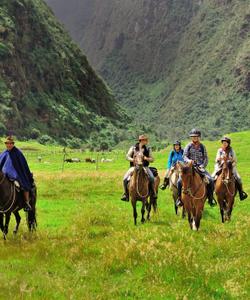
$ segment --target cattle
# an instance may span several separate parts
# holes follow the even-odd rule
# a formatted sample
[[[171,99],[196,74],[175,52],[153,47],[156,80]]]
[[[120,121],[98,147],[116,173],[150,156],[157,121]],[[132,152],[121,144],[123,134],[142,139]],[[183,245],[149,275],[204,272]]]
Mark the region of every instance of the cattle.
[[[63,161],[71,163],[76,162],[80,162],[82,161],[78,158],[70,158],[66,159]]]
[[[109,163],[107,162],[113,162],[113,159],[108,159],[102,158],[101,161],[103,163],[107,163],[105,162]]]
[[[96,163],[96,160],[93,158],[85,158],[85,162],[92,163]]]

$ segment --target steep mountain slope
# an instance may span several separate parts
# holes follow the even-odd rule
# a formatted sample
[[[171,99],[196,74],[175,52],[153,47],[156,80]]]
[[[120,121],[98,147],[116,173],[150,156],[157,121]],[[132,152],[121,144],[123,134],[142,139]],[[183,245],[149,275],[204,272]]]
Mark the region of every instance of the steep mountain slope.
[[[212,137],[219,135],[223,132],[242,130],[250,127],[250,95],[250,8],[248,0],[160,0],[156,1],[150,0],[127,1],[111,0],[73,0],[69,2],[65,0],[47,0],[55,12],[87,54],[90,60],[113,89],[115,94],[134,116],[142,116],[143,120],[157,131],[161,137],[167,137],[185,136],[188,129],[194,126],[200,127],[207,137]]]
[[[97,76],[80,50],[71,40],[45,3],[41,0],[2,0],[0,7],[0,102],[1,109],[0,114],[0,134],[10,132],[22,137],[29,137],[33,135],[46,134],[59,140],[79,138],[87,140],[93,132],[99,133],[107,127],[111,133],[115,131],[117,126],[121,126],[124,115],[114,98],[101,79]]]

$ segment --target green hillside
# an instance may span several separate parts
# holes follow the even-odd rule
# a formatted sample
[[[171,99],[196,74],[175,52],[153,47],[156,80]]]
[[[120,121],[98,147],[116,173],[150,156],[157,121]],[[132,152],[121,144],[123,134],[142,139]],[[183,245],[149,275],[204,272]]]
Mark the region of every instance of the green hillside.
[[[70,37],[56,19],[51,11],[42,0],[1,0],[0,9],[0,99],[0,135],[11,133],[23,138],[38,138],[46,135],[42,140],[51,140],[48,136],[59,141],[69,144],[73,141],[76,145],[83,141],[88,141],[93,134],[107,134],[111,144],[119,140],[119,128],[123,126],[126,116],[103,81],[93,70],[77,45],[73,43]]]
[[[124,1],[80,0],[67,1],[47,0],[71,34],[87,54],[90,60],[114,91],[115,95],[135,119],[138,117],[143,120],[162,138],[186,137],[187,131],[194,126],[200,127],[208,138],[220,137],[221,133],[250,129],[250,123],[250,76],[250,8],[248,0],[225,0],[221,1],[209,0],[178,0],[138,1],[128,0]]]
[[[161,299],[228,300],[248,300],[250,295],[249,271],[250,239],[250,199],[241,202],[237,195],[231,221],[222,225],[218,207],[212,208],[205,205],[200,231],[194,232],[190,230],[187,219],[183,220],[174,214],[173,201],[168,190],[159,192],[159,209],[157,214],[153,216],[151,221],[137,227],[133,226],[132,205],[119,200],[122,192],[122,178],[128,167],[124,152],[108,152],[101,155],[114,159],[112,163],[99,163],[97,171],[95,164],[80,163],[74,164],[65,164],[63,173],[61,170],[63,153],[58,148],[44,147],[34,144],[16,142],[23,148],[35,177],[38,188],[38,228],[34,234],[28,234],[23,213],[19,232],[17,236],[11,235],[16,221],[12,218],[7,242],[0,239],[1,290],[0,299],[105,299],[144,299],[157,300]],[[250,131],[230,134],[233,146],[238,158],[238,170],[242,177],[246,191],[250,196],[250,152],[249,147]],[[154,165],[158,167],[162,179],[165,172],[165,167],[170,147],[161,152],[153,153],[156,159]],[[216,150],[221,145],[219,141],[204,141],[210,160],[208,170],[212,171]],[[68,155],[83,158],[91,156],[97,158],[97,153],[83,153],[75,152]],[[38,155],[42,156],[41,163],[37,159]],[[137,210],[140,216],[140,203]]]

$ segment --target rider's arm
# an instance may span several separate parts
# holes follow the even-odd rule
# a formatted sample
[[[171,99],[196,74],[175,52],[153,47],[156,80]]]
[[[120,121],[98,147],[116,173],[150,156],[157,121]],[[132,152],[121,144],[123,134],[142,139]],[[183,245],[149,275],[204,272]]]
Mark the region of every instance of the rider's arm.
[[[134,147],[132,146],[129,150],[126,156],[126,159],[131,162],[133,162],[133,157]]]
[[[173,155],[172,154],[172,150],[169,155],[168,160],[167,169],[170,169],[172,165],[172,159]]]
[[[203,162],[202,167],[206,168],[206,167],[208,164],[208,157],[206,148],[203,144],[204,150],[204,158]]]
[[[216,163],[219,163],[220,162],[222,157],[221,156],[221,149],[218,149],[217,154],[215,160]]]
[[[237,158],[235,153],[233,149],[232,150],[232,155],[233,167],[235,167],[237,163]]]
[[[149,149],[149,156],[147,157],[144,157],[144,159],[147,158],[145,159],[149,162],[153,162],[154,160],[153,156],[152,158],[152,152],[150,147]]]
[[[193,160],[189,159],[190,152],[189,154],[189,151],[190,147],[189,144],[184,148],[183,158],[184,162],[190,162]]]

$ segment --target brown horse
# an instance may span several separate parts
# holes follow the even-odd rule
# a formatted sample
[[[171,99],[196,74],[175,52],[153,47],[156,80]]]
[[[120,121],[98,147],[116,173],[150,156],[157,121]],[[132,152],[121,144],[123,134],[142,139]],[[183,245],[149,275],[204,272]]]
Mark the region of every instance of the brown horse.
[[[0,229],[2,230],[4,239],[5,239],[8,232],[8,230],[11,214],[12,212],[15,216],[16,220],[16,226],[13,232],[16,234],[18,230],[21,219],[19,212],[20,209],[24,208],[24,199],[23,192],[17,191],[14,182],[10,181],[0,170]],[[30,204],[32,209],[27,214],[27,224],[30,231],[36,228],[36,189],[34,186],[30,200]]]
[[[201,177],[195,170],[192,162],[188,163],[178,162],[180,173],[182,180],[182,201],[185,209],[188,215],[188,219],[190,226],[191,230],[198,230],[200,225],[200,220],[201,220],[205,202],[207,196],[206,187],[205,183]]]
[[[233,169],[232,165],[232,161],[229,160],[227,156],[223,159],[222,170],[218,177],[216,181],[215,188],[215,192],[217,196],[217,199],[219,203],[222,222],[223,223],[230,220],[232,211],[233,210],[234,200],[236,194],[235,181],[232,170]]]
[[[176,201],[178,197],[178,192],[177,183],[179,176],[180,173],[177,164],[176,164],[172,167],[171,172],[172,172],[169,178],[169,187],[172,193],[172,197],[174,202],[174,209],[177,216],[178,214],[178,206],[176,206]],[[185,216],[185,210],[183,206],[182,213],[182,218],[186,217]]]
[[[144,156],[142,152],[139,151],[134,154],[134,165],[135,167],[129,183],[129,193],[133,210],[134,223],[136,226],[137,222],[137,217],[136,202],[141,200],[142,204],[141,212],[142,216],[141,221],[143,224],[145,221],[144,215],[145,213],[145,208],[147,208],[148,212],[147,219],[149,220],[150,219],[150,215],[151,205],[153,205],[154,210],[156,210],[157,204],[156,199],[153,198],[150,194],[149,189],[149,179],[145,169],[143,166],[143,158]],[[157,185],[157,189],[158,191],[158,186],[160,181],[158,176],[158,180],[155,180],[155,185]],[[148,204],[148,198],[150,196],[150,201]]]

